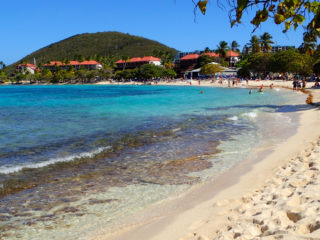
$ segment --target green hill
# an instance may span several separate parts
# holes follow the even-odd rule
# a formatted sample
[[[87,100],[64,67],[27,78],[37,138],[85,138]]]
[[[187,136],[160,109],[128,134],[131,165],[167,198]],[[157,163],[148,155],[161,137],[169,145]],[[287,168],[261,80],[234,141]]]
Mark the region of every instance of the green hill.
[[[26,62],[33,63],[34,57],[38,63],[45,63],[50,60],[61,60],[65,58],[72,60],[75,55],[81,55],[85,57],[90,56],[99,55],[103,56],[114,55],[117,59],[122,55],[126,55],[130,57],[140,57],[152,55],[153,50],[158,49],[156,50],[169,51],[175,54],[176,50],[158,42],[141,37],[131,35],[118,32],[100,32],[96,33],[86,33],[73,36],[40,49],[25,57],[13,64],[15,66],[21,62]]]

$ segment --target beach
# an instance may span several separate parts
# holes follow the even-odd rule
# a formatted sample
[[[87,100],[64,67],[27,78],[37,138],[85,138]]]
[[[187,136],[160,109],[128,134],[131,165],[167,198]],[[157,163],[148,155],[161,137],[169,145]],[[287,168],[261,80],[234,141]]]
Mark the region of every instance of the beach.
[[[112,233],[101,231],[91,235],[88,239],[111,239],[115,240],[130,239],[134,240],[143,239],[177,239],[181,240],[232,239],[320,239],[319,210],[320,206],[319,199],[319,165],[320,149],[319,144],[320,128],[319,124],[320,116],[317,108],[311,108],[307,108],[300,112],[299,127],[296,134],[288,139],[285,143],[280,144],[271,149],[258,149],[255,156],[239,163],[213,181],[194,187],[177,198],[151,207],[127,221],[127,225]],[[318,99],[319,93],[315,90],[311,90],[314,99]],[[291,87],[287,85],[274,83],[275,87]],[[255,86],[251,82],[249,86]]]
[[[9,132],[14,136],[22,135],[30,139],[27,143],[19,138],[7,138],[9,148],[2,146],[7,152],[2,155],[9,160],[0,168],[2,181],[7,181],[23,179],[25,191],[20,191],[13,185],[5,185],[12,194],[5,195],[2,201],[3,210],[0,215],[4,219],[1,236],[28,239],[104,239],[109,240],[134,239],[251,239],[282,234],[286,236],[317,233],[317,195],[304,196],[315,192],[317,170],[318,143],[320,134],[318,109],[304,103],[307,96],[299,91],[288,90],[290,82],[283,85],[279,84],[261,94],[254,88],[252,95],[248,94],[249,89],[268,85],[263,81],[242,82],[233,88],[224,83],[222,88],[211,87],[213,83],[192,81],[192,88],[188,82],[173,82],[160,82],[159,86],[134,86],[130,83],[102,86],[106,83],[95,85],[41,86],[7,86],[1,94],[16,106],[14,115],[6,100],[2,102],[10,121],[2,122],[9,129],[25,115],[25,106],[28,105],[29,118],[24,128],[13,128],[20,134]],[[49,128],[42,119],[44,110],[55,128]],[[316,89],[310,89],[314,101],[320,98]],[[11,150],[9,145],[24,146],[24,151]],[[51,137],[45,138],[40,134],[28,134],[38,131],[46,136],[56,135],[53,145]],[[78,124],[60,125],[66,123],[59,119],[67,119]],[[7,96],[7,92],[15,92],[17,97]],[[28,165],[19,159],[30,158]],[[11,160],[20,161],[13,165]],[[38,101],[33,106],[35,96]],[[92,129],[87,129],[89,122]]]

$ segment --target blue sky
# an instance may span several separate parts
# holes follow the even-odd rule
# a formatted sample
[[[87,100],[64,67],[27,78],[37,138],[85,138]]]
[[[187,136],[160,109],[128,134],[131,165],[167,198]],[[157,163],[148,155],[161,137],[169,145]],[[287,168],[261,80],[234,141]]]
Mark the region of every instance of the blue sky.
[[[235,39],[242,47],[248,42],[252,35],[253,26],[248,22],[249,16],[244,17],[244,23],[237,27],[230,28],[227,0],[219,0],[225,4],[225,9],[219,8],[214,0],[208,3],[206,16],[203,16],[198,10],[195,23],[193,12],[194,5],[191,0],[90,0],[58,0],[54,1],[38,0],[23,1],[19,0],[4,0],[1,4],[1,10],[0,20],[2,27],[0,42],[0,57],[6,64],[10,64],[35,51],[52,43],[59,41],[76,34],[109,31],[117,31],[140,36],[155,40],[181,51],[201,50],[207,47],[215,49],[220,40],[224,40],[230,43]],[[274,42],[279,45],[292,45],[299,46],[302,41],[303,28],[283,35],[281,27],[267,22],[253,34],[260,35],[266,31],[272,34]]]

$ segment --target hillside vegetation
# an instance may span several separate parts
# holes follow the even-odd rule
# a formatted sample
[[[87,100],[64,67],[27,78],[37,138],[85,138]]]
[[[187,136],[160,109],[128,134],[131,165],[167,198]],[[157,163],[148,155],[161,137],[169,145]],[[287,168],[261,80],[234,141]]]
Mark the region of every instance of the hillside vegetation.
[[[151,55],[155,49],[164,51],[168,51],[174,54],[177,50],[166,46],[156,41],[150,40],[145,38],[117,32],[100,32],[96,33],[87,33],[76,35],[45,47],[38,50],[25,57],[14,64],[15,65],[21,62],[28,62],[33,63],[34,57],[38,63],[45,63],[51,60],[61,60],[64,58],[71,60],[77,55],[81,55],[85,57],[97,55],[103,56],[113,55],[118,58],[123,55],[126,55],[130,57],[141,57]]]

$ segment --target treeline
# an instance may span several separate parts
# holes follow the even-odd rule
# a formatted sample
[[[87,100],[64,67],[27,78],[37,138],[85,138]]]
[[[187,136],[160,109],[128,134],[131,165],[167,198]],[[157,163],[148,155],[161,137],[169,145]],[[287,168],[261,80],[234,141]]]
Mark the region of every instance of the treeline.
[[[266,76],[270,73],[279,73],[285,76],[289,73],[297,74],[301,75],[306,76],[310,75],[311,73],[320,74],[320,53],[315,55],[310,55],[307,53],[300,52],[299,49],[288,49],[288,50],[275,53],[265,53],[259,52],[247,55],[242,57],[242,61],[236,65],[240,68],[238,71],[238,75],[242,77],[250,77],[250,73],[256,76],[262,77],[262,78]]]
[[[157,66],[152,64],[146,64],[139,67],[141,68],[129,69],[121,70],[116,72],[114,78],[120,80],[130,80],[128,79],[135,80],[149,80],[155,78],[173,78],[177,75],[175,71],[171,68],[165,68],[161,66]]]
[[[63,58],[61,62],[69,67],[61,69],[61,66],[56,65],[53,72],[46,68],[45,68],[43,63],[38,64],[37,69],[33,74],[25,70],[22,72],[15,71],[14,73],[7,73],[5,64],[0,61],[0,83],[6,82],[19,83],[23,81],[27,81],[31,83],[90,83],[112,79],[116,79],[120,81],[133,80],[145,80],[157,78],[173,78],[177,75],[173,68],[172,61],[174,56],[168,52],[157,50],[153,52],[158,56],[164,56],[162,62],[163,66],[158,66],[151,64],[146,64],[134,69],[117,69],[116,61],[116,57],[112,55],[110,56],[104,57],[97,55],[85,57],[81,55],[77,55],[72,58],[72,60],[76,60],[80,62],[87,60],[95,60],[101,64],[102,64],[102,69],[92,70],[88,70],[84,68],[76,69],[69,64],[71,59]],[[121,57],[126,58],[126,55]]]

